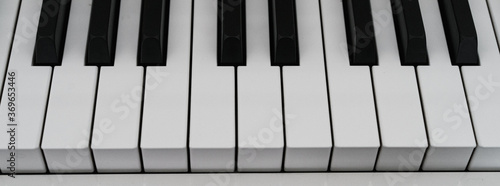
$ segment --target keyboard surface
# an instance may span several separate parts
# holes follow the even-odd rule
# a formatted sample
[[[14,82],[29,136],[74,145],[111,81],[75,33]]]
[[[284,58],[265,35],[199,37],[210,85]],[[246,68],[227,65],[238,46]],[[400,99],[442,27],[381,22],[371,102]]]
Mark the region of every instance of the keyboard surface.
[[[356,185],[487,185],[500,182],[500,49],[500,2],[493,0],[153,0],[0,0],[0,71],[1,75],[0,120],[0,159],[0,185],[34,184],[43,185],[77,183],[85,184],[148,185],[169,182],[173,185],[333,185],[337,184]]]

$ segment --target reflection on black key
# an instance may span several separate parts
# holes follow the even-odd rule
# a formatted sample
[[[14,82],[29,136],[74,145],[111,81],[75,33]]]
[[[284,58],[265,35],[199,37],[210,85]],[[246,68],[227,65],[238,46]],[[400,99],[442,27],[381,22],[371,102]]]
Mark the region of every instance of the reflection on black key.
[[[447,40],[450,56],[453,65],[479,65],[477,36],[468,0],[439,0],[440,9]]]
[[[138,52],[138,60],[137,62],[139,66],[166,66],[166,60],[168,40],[168,32],[169,14],[170,0],[142,0],[141,19]]]
[[[218,41],[217,61],[219,66],[246,66],[246,41],[245,18],[245,0],[218,0],[218,33],[217,37]]]
[[[71,4],[71,0],[43,0],[42,8],[39,21],[38,29],[36,37],[36,41],[34,54],[33,61],[33,65],[38,66],[54,66],[61,65],[62,57],[64,49],[65,40],[67,27],[67,23]]]
[[[422,19],[418,0],[392,0],[392,4],[396,31],[398,41],[399,51],[400,56],[402,65],[429,65],[428,59],[426,41],[425,31]]]
[[[297,29],[296,11],[295,0],[269,0],[269,20],[270,22],[271,64],[276,66],[281,65],[295,65],[295,66],[300,64],[299,57],[299,51]]]
[[[93,0],[90,21],[88,37],[87,44],[86,61],[86,65],[107,66],[113,66],[115,53],[117,32],[118,21],[120,4],[120,0]]]
[[[350,61],[350,65],[378,65],[378,59],[373,19],[372,18],[372,13],[371,9],[370,0],[343,0],[344,15],[346,26],[346,30],[348,49]]]

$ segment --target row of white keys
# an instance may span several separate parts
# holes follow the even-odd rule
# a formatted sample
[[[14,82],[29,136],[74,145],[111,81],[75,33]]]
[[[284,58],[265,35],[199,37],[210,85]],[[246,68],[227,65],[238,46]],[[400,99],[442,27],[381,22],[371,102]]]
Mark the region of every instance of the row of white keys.
[[[143,88],[144,70],[143,66],[137,66],[137,53],[140,19],[141,1],[133,0],[122,0],[120,9],[115,59],[114,66],[106,66],[100,67],[100,70],[95,111],[95,115],[91,142],[96,168],[98,172],[140,172],[142,168],[140,155],[139,142]]]
[[[417,71],[421,94],[422,104],[426,122],[429,145],[422,168],[422,170],[429,171],[464,171],[466,168],[473,151],[476,146],[475,138],[460,72],[459,66],[452,66],[450,59],[439,7],[438,1],[435,0],[431,1],[419,1],[426,35],[428,55],[429,59],[429,66],[417,66]]]
[[[16,162],[15,167],[17,173],[29,172],[32,173],[41,173],[46,172],[44,160],[40,146],[40,142],[42,133],[45,114],[46,103],[51,79],[52,67],[44,66],[31,66],[32,62],[37,30],[41,8],[42,0],[23,0],[21,4],[9,65],[7,71],[16,73],[15,79],[16,97],[15,106],[16,104],[15,121],[11,123],[17,123],[15,139],[15,158]],[[11,158],[9,149],[7,145],[2,145],[0,148],[0,165],[2,172],[11,172],[8,169],[10,162],[5,161]],[[0,122],[5,123],[9,122],[8,113],[8,106],[6,101],[2,101],[0,105]],[[6,144],[10,143],[10,133],[4,132],[0,132],[0,144]],[[8,91],[3,91],[2,99],[6,99]]]
[[[170,0],[169,30],[168,37],[167,66],[157,67],[147,67],[144,94],[144,102],[142,122],[141,146],[144,168],[146,172],[185,172],[188,170],[187,149],[188,110],[189,90],[189,76],[191,40],[191,21],[192,0]]]
[[[372,71],[373,83],[379,122],[379,127],[382,146],[379,153],[376,170],[383,171],[414,171],[419,170],[422,160],[428,145],[426,133],[415,70],[413,66],[401,66],[397,45],[394,23],[391,8],[391,0],[371,0],[372,12],[374,23],[379,60],[379,66],[373,66]]]
[[[332,145],[331,129],[326,78],[323,51],[319,1],[301,0],[296,0],[296,9],[300,59],[300,66],[284,66],[282,70],[284,113],[286,117],[294,117],[285,120],[286,144],[284,166],[285,171],[327,171]]]
[[[463,66],[461,69],[473,124],[476,137],[477,146],[468,165],[468,170],[475,171],[500,170],[500,126],[498,123],[500,119],[500,93],[498,89],[500,88],[500,56],[486,0],[469,0],[469,2],[478,38],[478,50],[480,66]]]
[[[247,66],[238,66],[237,71],[238,123],[238,162],[237,166],[239,171],[280,171],[282,166],[282,161],[284,146],[281,93],[281,83],[280,68],[277,66],[271,66],[269,36],[268,0],[253,0],[251,1],[246,1],[247,57]]]
[[[45,155],[47,167],[51,173],[78,172],[94,172],[94,167],[89,144],[97,83],[98,67],[94,66],[85,66],[85,55],[91,8],[92,0],[72,1],[68,25],[67,33],[62,65],[54,67],[51,89],[49,98],[42,142],[41,146]]]
[[[7,67],[11,47],[12,43],[12,39],[14,32],[18,13],[20,4],[20,0],[13,0],[9,1],[1,1],[0,4],[0,62],[0,81],[2,84],[5,76],[4,73]],[[3,83],[0,87],[1,91],[3,88]],[[0,100],[1,103],[4,100]]]
[[[326,66],[328,74],[328,84],[330,96],[333,137],[334,144],[330,171],[369,171],[373,170],[380,145],[371,78],[370,68],[367,66],[350,66],[348,55],[342,2],[334,0],[321,0],[324,39],[326,58]]]
[[[203,172],[212,171],[217,172],[234,171],[235,163],[235,137],[236,133],[235,108],[235,67],[229,66],[217,66],[217,42],[216,38],[217,26],[217,0],[194,0],[194,10],[192,39],[193,41],[192,50],[191,95],[189,140],[191,172]]]

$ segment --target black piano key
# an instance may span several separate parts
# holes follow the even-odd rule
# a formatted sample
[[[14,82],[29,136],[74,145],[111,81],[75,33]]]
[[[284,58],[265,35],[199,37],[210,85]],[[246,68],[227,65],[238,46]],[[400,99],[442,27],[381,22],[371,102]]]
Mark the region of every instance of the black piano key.
[[[66,35],[69,14],[71,2],[71,0],[43,0],[41,12],[39,22],[33,59],[33,65],[38,66],[56,66],[61,65]]]
[[[119,13],[120,4],[120,0],[93,0],[90,21],[88,37],[87,41],[86,60],[86,65],[105,66],[113,66],[114,62],[116,43],[117,32]]]
[[[471,11],[469,5],[468,0],[439,0],[439,5],[449,50],[451,60],[453,65],[479,65],[478,48],[478,44],[477,35]]]
[[[270,33],[271,64],[274,66],[296,66],[300,64],[299,57],[299,52],[298,37],[297,26],[296,9],[295,0],[269,0],[269,11]]]
[[[370,0],[343,0],[344,16],[346,24],[346,30],[348,49],[350,61],[350,65],[378,65],[378,58],[375,35],[374,26],[371,9]]]
[[[138,57],[137,64],[140,66],[166,66],[166,60],[168,40],[168,30],[170,4],[170,0],[142,0],[141,19],[139,40]]]
[[[396,31],[399,49],[400,56],[402,65],[427,65],[429,64],[427,51],[425,31],[424,27],[419,4],[419,0],[392,0],[392,4]]]
[[[219,66],[246,66],[246,43],[245,10],[245,0],[218,0],[218,33],[217,37],[218,44],[217,49],[217,61]]]

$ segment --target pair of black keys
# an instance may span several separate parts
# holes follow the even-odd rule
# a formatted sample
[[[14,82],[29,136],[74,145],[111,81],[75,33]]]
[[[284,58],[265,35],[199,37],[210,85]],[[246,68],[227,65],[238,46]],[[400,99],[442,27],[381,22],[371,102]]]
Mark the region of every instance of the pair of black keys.
[[[439,0],[440,7],[451,58],[454,65],[478,65],[477,42],[477,37],[469,5],[467,0]],[[245,0],[218,0],[218,11],[217,54],[219,66],[246,66]],[[86,65],[109,66],[114,65],[114,57],[120,4],[120,0],[93,0],[86,54]],[[143,0],[142,4],[138,62],[138,66],[166,66],[166,55],[168,32],[169,0]],[[351,65],[378,65],[378,60],[375,35],[366,33],[374,33],[372,13],[369,0],[343,0],[348,46]],[[269,0],[269,13],[271,48],[271,63],[276,66],[299,65],[299,52],[295,0]],[[56,66],[61,64],[71,0],[44,0],[42,6],[42,14],[50,15],[38,28],[33,65]],[[419,5],[417,0],[392,0],[394,17],[402,65],[428,65],[428,61],[425,34]]]
[[[218,0],[219,5],[218,14],[218,33],[217,37],[218,45],[218,66],[246,66],[246,60],[245,5],[245,0]],[[275,66],[286,65],[299,65],[299,52],[295,6],[295,0],[269,0],[269,11],[271,55],[271,64]]]

